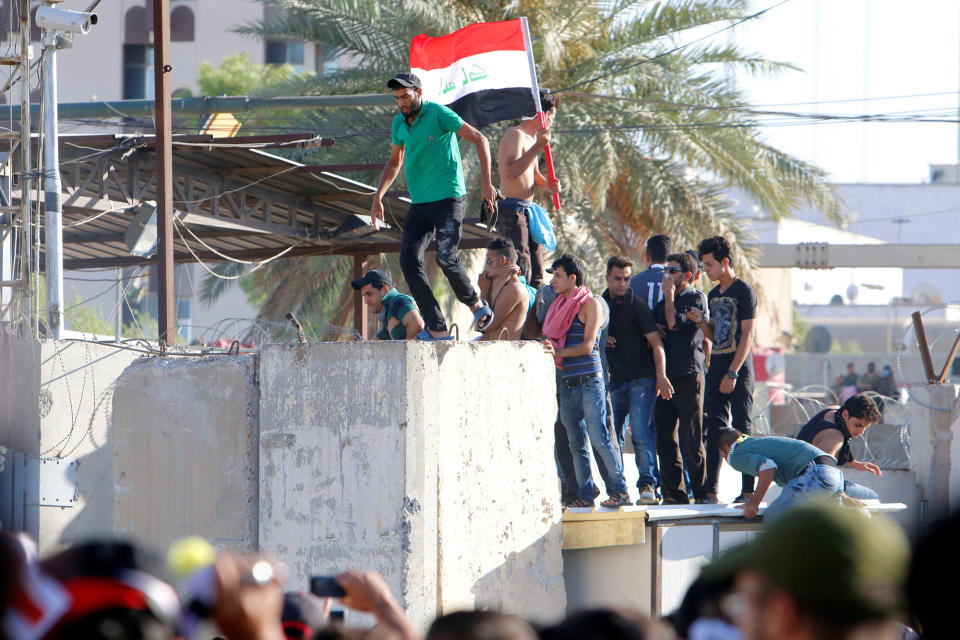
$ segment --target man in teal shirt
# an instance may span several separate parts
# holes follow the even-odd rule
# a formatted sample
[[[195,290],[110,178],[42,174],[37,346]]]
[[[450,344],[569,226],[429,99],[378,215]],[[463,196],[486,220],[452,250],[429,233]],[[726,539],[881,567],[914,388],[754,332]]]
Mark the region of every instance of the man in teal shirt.
[[[400,112],[393,121],[391,156],[384,169],[371,208],[371,218],[375,229],[383,218],[382,198],[399,174],[400,166],[405,165],[405,175],[411,202],[404,224],[400,257],[401,269],[426,325],[419,338],[428,340],[449,338],[449,331],[424,269],[424,252],[432,239],[436,236],[436,262],[447,278],[457,298],[473,311],[477,329],[483,331],[493,320],[493,311],[479,296],[457,255],[464,212],[463,198],[466,192],[457,135],[474,144],[477,150],[481,173],[481,196],[494,211],[496,192],[491,181],[491,165],[489,145],[485,136],[445,106],[423,100],[420,81],[414,74],[400,73],[387,82],[387,86],[392,89]]]
[[[771,436],[755,438],[742,434],[736,429],[727,428],[719,430],[720,455],[736,470],[758,478],[757,486],[751,498],[742,507],[746,518],[756,517],[762,499],[773,481],[782,487],[780,495],[767,507],[764,517],[764,523],[772,521],[800,501],[816,497],[823,499],[839,499],[843,494],[844,479],[835,459],[809,443],[791,438]]]
[[[378,340],[413,340],[424,328],[424,323],[414,304],[414,300],[409,296],[402,294],[395,288],[391,278],[384,271],[370,270],[363,277],[350,281],[353,289],[361,292],[363,302],[372,311],[379,314],[378,331],[376,335]]]

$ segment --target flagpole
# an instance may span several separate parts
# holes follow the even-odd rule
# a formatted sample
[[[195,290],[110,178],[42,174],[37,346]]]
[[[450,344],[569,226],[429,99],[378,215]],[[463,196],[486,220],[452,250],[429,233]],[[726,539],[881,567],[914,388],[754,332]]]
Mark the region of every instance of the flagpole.
[[[527,18],[520,17],[527,56],[533,97],[538,115],[541,128],[546,128],[546,121],[540,99],[540,93],[533,54],[532,45]],[[549,184],[552,186],[556,183],[556,175],[550,146],[548,142],[544,149],[545,162],[547,167]],[[561,210],[561,201],[558,193],[553,193],[553,202],[556,210]]]

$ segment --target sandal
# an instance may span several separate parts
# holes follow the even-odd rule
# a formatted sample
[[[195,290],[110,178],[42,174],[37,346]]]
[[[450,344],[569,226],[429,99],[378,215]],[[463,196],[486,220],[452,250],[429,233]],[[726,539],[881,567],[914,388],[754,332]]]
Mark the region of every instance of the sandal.
[[[482,332],[491,326],[494,320],[494,313],[492,309],[485,300],[481,300],[482,306],[474,312],[474,325],[477,331]]]
[[[627,493],[619,493],[617,494],[611,494],[607,499],[600,503],[602,508],[617,508],[625,506],[632,506],[631,499]]]
[[[566,506],[568,508],[594,508],[594,501],[579,497],[572,501],[568,502]]]
[[[423,341],[437,341],[452,340],[454,339],[452,335],[444,336],[433,336],[426,328],[415,337],[416,340]]]

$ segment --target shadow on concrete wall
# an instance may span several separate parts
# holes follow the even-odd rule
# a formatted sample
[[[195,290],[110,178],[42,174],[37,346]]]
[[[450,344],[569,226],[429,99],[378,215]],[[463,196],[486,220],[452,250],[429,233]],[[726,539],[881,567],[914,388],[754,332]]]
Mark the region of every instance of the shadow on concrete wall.
[[[551,598],[547,595],[555,592],[553,582],[558,582],[562,593],[563,585],[562,560],[559,553],[552,553],[547,547],[562,539],[561,523],[555,522],[547,534],[522,550],[507,554],[502,565],[481,576],[473,585],[471,592],[475,599],[475,609],[499,611],[520,614],[536,622],[554,622],[564,613],[566,602],[558,603],[556,598]],[[547,588],[530,590],[530,582],[539,583]],[[542,618],[538,618],[536,612],[542,612]],[[542,598],[543,602],[536,602],[537,598]]]

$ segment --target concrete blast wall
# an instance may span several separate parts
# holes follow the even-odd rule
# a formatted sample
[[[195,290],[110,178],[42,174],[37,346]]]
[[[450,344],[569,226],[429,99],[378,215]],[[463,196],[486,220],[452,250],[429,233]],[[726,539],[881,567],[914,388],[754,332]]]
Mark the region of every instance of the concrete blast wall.
[[[258,550],[258,503],[259,397],[256,356],[212,356],[199,359],[153,358],[135,361],[118,381],[113,400],[114,531],[131,536],[163,549],[178,537],[195,534],[207,538],[217,547],[241,551]]]
[[[290,565],[293,583],[306,586],[310,574],[331,574],[351,567],[377,571],[385,576],[413,620],[422,627],[443,611],[489,605],[547,620],[562,614],[566,605],[562,579],[560,515],[552,453],[552,425],[556,410],[551,362],[536,345],[498,344],[438,345],[410,342],[402,343],[343,343],[267,346],[261,355],[261,549],[278,554]]]
[[[422,627],[439,614],[463,608],[496,608],[541,620],[557,619],[565,610],[558,487],[553,456],[553,424],[556,413],[553,363],[537,344],[338,343],[267,346],[259,356],[149,357],[113,346],[69,341],[21,342],[4,338],[0,351],[4,386],[0,395],[0,492],[9,488],[11,450],[33,470],[21,483],[29,489],[21,521],[3,523],[36,535],[45,554],[73,541],[97,535],[129,536],[163,550],[177,536],[203,535],[220,548],[274,552],[292,568],[291,588],[306,588],[309,575],[334,573],[349,568],[378,571],[386,577],[413,619]]]

